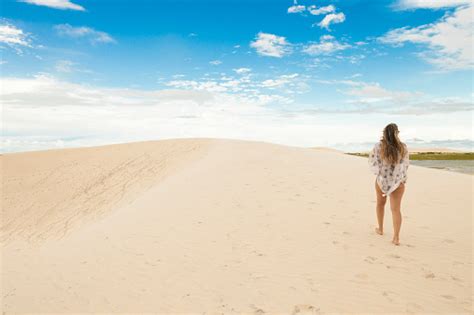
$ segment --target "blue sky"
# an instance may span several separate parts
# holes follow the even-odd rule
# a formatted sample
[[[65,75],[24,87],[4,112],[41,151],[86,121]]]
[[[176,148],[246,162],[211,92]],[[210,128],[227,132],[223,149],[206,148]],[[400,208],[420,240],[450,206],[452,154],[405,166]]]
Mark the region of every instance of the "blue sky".
[[[3,0],[0,27],[2,91],[3,152],[181,137],[220,137],[267,141],[299,146],[331,146],[346,150],[366,149],[379,138],[382,128],[390,122],[397,122],[401,131],[400,137],[409,144],[472,149],[472,125],[473,111],[472,4],[466,0],[404,0],[212,1],[163,1]]]

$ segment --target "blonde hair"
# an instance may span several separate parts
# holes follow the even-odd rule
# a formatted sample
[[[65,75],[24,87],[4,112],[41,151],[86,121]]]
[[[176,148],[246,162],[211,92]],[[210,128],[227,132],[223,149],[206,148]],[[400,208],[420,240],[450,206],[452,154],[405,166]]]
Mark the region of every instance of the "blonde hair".
[[[381,158],[390,164],[395,164],[399,163],[402,158],[407,152],[406,145],[399,140],[398,133],[399,133],[398,126],[394,123],[390,123],[385,127],[383,131],[383,135],[381,139]]]

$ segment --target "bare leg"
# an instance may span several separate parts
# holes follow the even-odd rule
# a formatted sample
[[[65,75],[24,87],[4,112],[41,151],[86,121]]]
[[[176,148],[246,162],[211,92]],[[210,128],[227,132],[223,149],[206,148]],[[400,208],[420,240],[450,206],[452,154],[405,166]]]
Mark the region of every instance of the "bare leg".
[[[399,235],[401,227],[402,220],[401,211],[401,200],[405,190],[405,186],[402,182],[397,189],[390,195],[390,204],[392,212],[393,223],[394,233],[392,243],[396,245],[400,245],[399,239]]]
[[[377,199],[376,210],[378,225],[378,227],[374,231],[378,234],[383,235],[383,230],[384,212],[384,208],[386,203],[387,197],[382,196],[383,193],[377,183],[376,181],[375,183],[375,187]]]

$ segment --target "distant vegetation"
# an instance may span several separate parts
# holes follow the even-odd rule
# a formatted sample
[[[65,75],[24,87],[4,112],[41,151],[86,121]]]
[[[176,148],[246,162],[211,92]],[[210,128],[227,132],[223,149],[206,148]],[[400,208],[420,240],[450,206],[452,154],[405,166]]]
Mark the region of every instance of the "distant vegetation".
[[[409,159],[412,160],[474,160],[474,152],[445,152],[422,152],[418,153],[413,153],[409,154]],[[368,157],[368,153],[346,153],[346,154],[365,157]]]

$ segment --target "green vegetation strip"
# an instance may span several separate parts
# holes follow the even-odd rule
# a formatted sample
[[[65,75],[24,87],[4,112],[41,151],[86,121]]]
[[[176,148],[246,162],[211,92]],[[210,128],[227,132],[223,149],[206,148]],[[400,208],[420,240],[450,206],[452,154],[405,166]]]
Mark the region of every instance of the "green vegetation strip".
[[[411,153],[409,156],[410,160],[474,160],[474,153],[472,152],[461,153],[449,152],[421,152],[419,153]],[[368,153],[346,153],[346,154],[365,157],[368,157]]]

